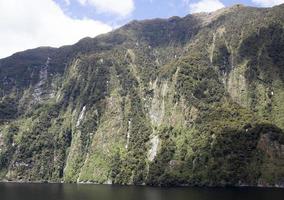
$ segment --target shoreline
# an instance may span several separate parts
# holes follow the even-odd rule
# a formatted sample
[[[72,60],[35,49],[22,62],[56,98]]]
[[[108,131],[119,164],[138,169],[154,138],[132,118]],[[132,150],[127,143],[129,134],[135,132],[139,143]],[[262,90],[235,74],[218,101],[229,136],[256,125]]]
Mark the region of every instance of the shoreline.
[[[132,186],[137,187],[143,187],[162,188],[199,188],[218,189],[224,189],[229,188],[227,189],[233,188],[237,189],[237,188],[241,189],[243,188],[247,189],[251,188],[268,189],[284,189],[284,185],[267,186],[261,185],[254,186],[246,185],[226,186],[206,186],[188,185],[184,185],[164,186],[156,186],[143,184],[139,185],[127,184],[128,185],[111,184],[103,183],[103,184],[91,182],[80,182],[70,183],[61,181],[61,182],[40,181],[16,181],[0,180],[0,184],[3,183],[23,184],[39,184],[37,185],[44,184],[64,184],[83,185],[92,185],[109,186],[113,186],[128,187]]]

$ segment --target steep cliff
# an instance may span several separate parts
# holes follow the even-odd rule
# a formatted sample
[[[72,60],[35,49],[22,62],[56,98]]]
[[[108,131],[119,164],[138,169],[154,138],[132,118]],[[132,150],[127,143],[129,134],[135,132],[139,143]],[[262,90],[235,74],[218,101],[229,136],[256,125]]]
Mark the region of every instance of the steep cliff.
[[[71,46],[67,46],[56,49],[44,47],[15,54],[11,57],[0,60],[0,176],[2,180],[22,181],[83,182],[122,184],[173,185],[197,185],[218,186],[235,185],[284,186],[284,5],[269,9],[251,8],[237,5],[213,13],[190,15],[183,18],[176,17],[142,21],[134,21],[110,33],[94,38],[86,38]]]

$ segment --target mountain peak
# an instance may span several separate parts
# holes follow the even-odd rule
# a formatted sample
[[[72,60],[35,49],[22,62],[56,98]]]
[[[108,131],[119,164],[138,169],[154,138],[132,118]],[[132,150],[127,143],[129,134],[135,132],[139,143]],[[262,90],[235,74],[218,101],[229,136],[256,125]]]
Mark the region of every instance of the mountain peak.
[[[222,15],[223,15],[238,11],[248,8],[248,7],[242,4],[235,4],[235,5],[228,7],[222,8],[218,10],[208,13],[203,12],[199,13],[197,13],[191,14],[196,17],[202,21],[203,21],[203,24],[206,25],[213,21]]]

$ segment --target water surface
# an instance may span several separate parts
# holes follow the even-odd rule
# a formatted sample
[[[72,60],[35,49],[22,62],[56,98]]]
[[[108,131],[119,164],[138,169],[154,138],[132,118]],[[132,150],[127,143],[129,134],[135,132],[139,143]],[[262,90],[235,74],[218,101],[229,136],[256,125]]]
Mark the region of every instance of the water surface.
[[[124,186],[93,185],[60,184],[28,184],[6,183],[0,183],[0,199],[3,200],[284,200],[284,189],[245,188],[164,188],[146,187]]]

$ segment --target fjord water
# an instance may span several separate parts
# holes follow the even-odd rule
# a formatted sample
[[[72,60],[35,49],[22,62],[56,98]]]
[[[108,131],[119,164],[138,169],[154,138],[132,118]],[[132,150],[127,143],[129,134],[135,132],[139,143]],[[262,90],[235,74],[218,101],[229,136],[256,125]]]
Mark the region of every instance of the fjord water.
[[[146,187],[124,186],[93,185],[60,184],[28,184],[6,183],[0,183],[0,199],[3,200],[279,200],[284,198],[284,190],[282,189],[247,188],[164,188]]]

